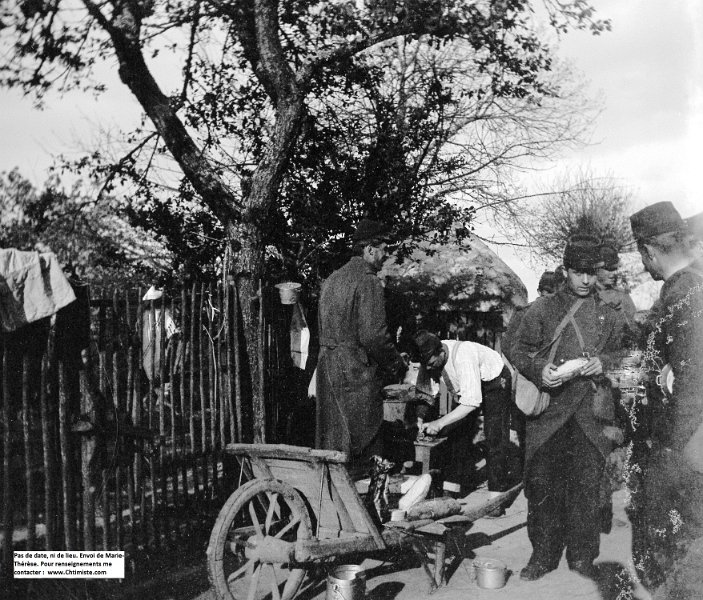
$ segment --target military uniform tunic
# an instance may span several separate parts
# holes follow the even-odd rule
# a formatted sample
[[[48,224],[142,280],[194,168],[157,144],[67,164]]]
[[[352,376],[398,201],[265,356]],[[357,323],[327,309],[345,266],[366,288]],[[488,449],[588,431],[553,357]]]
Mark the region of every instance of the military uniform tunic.
[[[525,491],[528,502],[527,528],[533,551],[530,563],[548,569],[556,568],[565,548],[569,566],[590,565],[599,553],[602,502],[600,494],[605,458],[612,448],[612,442],[602,434],[605,423],[596,419],[593,410],[594,387],[591,378],[577,377],[550,391],[551,399],[548,407],[541,415],[527,419],[526,444]],[[539,298],[526,310],[510,350],[514,366],[538,387],[542,387],[542,372],[548,361],[547,352],[535,354],[549,344],[557,327],[578,298],[566,290],[552,296]],[[620,341],[621,320],[612,308],[605,304],[595,295],[587,296],[574,317],[583,339],[583,349],[572,322],[565,327],[557,347],[554,361],[555,365],[582,356],[584,352],[600,358],[606,370],[616,357]]]
[[[655,335],[651,338],[647,354],[650,361],[671,366],[674,375],[673,394],[656,406],[658,418],[653,421],[651,434],[653,445],[644,474],[644,522],[648,536],[647,547],[634,548],[635,562],[645,583],[651,589],[664,582],[653,597],[685,599],[700,598],[703,586],[703,476],[689,467],[682,455],[684,447],[703,420],[703,264],[695,261],[691,266],[680,270],[667,279],[662,288],[655,321]]]

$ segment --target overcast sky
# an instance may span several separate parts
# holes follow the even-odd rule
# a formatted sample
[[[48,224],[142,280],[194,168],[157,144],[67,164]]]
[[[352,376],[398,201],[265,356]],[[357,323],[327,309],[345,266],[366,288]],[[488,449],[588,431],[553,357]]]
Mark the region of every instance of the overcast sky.
[[[608,172],[632,189],[636,208],[661,200],[671,200],[685,217],[703,210],[700,176],[703,156],[703,3],[699,0],[592,0],[600,14],[613,20],[613,31],[599,36],[582,33],[569,33],[562,41],[561,52],[589,80],[592,94],[603,96],[604,108],[595,127],[592,145],[564,156],[558,163],[544,166],[543,176],[550,179],[567,165],[590,166],[594,172]],[[72,95],[63,99],[51,98],[45,110],[36,112],[28,101],[15,92],[0,90],[0,133],[0,172],[18,166],[23,174],[39,186],[43,182],[53,154],[74,154],[91,147],[100,133],[97,123],[108,129],[126,121],[137,122],[139,115],[136,102],[117,80],[112,80],[109,93],[97,99]],[[530,290],[536,286],[536,281],[526,272],[524,279]],[[525,268],[518,266],[521,276]]]

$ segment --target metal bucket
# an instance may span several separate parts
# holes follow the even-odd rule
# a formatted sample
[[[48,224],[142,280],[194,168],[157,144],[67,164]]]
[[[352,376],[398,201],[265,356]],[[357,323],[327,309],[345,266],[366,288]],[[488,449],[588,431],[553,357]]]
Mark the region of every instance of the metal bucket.
[[[341,565],[334,568],[332,572],[328,575],[325,600],[361,600],[365,597],[366,585],[366,577],[362,568],[357,565]]]
[[[507,566],[500,560],[484,558],[478,558],[474,560],[473,565],[476,577],[477,585],[482,588],[487,589],[498,589],[505,586],[507,575]]]
[[[296,304],[298,301],[301,288],[302,287],[300,283],[290,282],[284,282],[275,285],[279,292],[280,300],[282,304]]]

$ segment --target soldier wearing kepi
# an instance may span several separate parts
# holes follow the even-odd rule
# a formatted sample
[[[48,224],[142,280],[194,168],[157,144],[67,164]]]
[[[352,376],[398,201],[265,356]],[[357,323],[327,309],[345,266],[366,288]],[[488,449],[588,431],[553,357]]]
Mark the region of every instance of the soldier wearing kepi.
[[[383,401],[380,393],[384,384],[397,382],[406,368],[405,362],[395,347],[387,328],[383,285],[376,275],[387,257],[388,230],[380,222],[364,219],[359,224],[353,236],[354,246],[358,254],[345,265],[331,274],[322,287],[318,311],[319,319],[320,353],[317,370],[317,444],[318,448],[339,450],[349,453],[351,459],[360,465],[373,454],[382,454],[381,426],[383,419]]]
[[[643,519],[649,547],[633,549],[635,564],[646,586],[655,591],[654,598],[699,599],[703,585],[703,416],[703,274],[703,260],[694,258],[693,243],[685,223],[670,202],[660,202],[642,209],[629,218],[645,270],[656,280],[663,280],[654,332],[649,338],[647,347],[648,367],[662,371],[662,382],[667,398],[656,408],[651,433],[653,444],[643,478]],[[673,374],[673,386],[666,372],[670,369]]]
[[[593,237],[583,235],[572,237],[566,246],[563,263],[567,271],[566,285],[551,297],[538,298],[526,312],[518,329],[511,355],[518,371],[552,396],[544,413],[527,420],[525,482],[525,491],[528,502],[527,530],[534,552],[520,574],[521,580],[535,580],[556,569],[565,547],[569,568],[584,576],[592,577],[594,573],[593,561],[599,554],[600,530],[600,489],[605,460],[612,448],[612,442],[604,433],[604,417],[597,401],[595,380],[613,363],[620,341],[620,322],[616,312],[595,295],[596,271],[600,263],[599,243]],[[556,366],[576,358],[583,358],[582,365],[570,377]],[[549,363],[547,355],[553,343],[556,347],[553,363]],[[556,333],[562,325],[561,334],[553,341]]]
[[[632,299],[629,293],[617,287],[618,269],[620,261],[618,251],[614,244],[608,241],[604,241],[601,247],[601,258],[603,265],[597,269],[597,290],[600,297],[603,301],[619,311],[629,326],[634,325],[634,316],[636,312],[636,308]]]

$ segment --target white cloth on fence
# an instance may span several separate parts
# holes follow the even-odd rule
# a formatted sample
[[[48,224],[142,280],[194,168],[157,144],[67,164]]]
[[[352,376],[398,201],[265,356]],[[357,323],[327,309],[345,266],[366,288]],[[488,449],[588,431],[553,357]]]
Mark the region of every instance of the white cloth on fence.
[[[143,367],[149,380],[159,376],[160,371],[166,348],[162,348],[161,342],[162,338],[161,328],[164,327],[164,332],[163,336],[167,344],[170,340],[178,331],[176,324],[172,316],[170,309],[165,307],[163,318],[161,308],[154,308],[153,312],[149,307],[143,312],[142,335],[142,349]]]
[[[25,325],[53,315],[59,310],[72,302],[76,299],[74,292],[60,265],[56,256],[52,252],[41,253],[34,251],[22,251],[15,249],[0,249],[0,322],[5,332],[12,332]]]
[[[310,331],[302,308],[299,302],[294,305],[290,328],[290,345],[291,357],[294,365],[301,369],[305,369],[308,357],[310,337]]]

